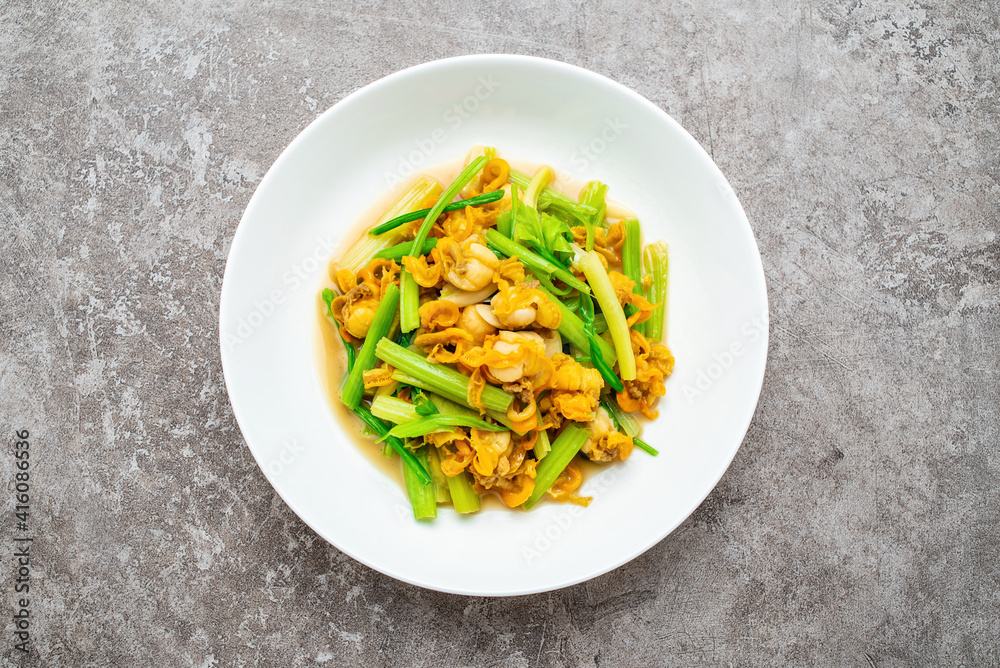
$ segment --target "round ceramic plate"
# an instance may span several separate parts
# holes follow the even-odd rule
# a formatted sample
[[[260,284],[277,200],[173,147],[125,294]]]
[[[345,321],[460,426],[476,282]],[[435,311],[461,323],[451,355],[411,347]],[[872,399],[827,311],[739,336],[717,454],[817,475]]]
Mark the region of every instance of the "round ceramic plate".
[[[551,590],[590,579],[633,559],[664,538],[694,510],[716,485],[740,446],[757,404],[766,362],[768,310],[763,267],[749,223],[730,185],[700,145],[664,112],[638,94],[598,74],[559,62],[527,57],[484,55],[441,60],[398,72],[351,94],[308,126],[279,157],[254,193],[233,239],[221,294],[220,333],[224,374],[233,409],[249,448],[276,491],[309,526],[339,549],[382,573],[425,588],[471,595],[514,595]],[[363,452],[330,410],[317,351],[316,299],[328,262],[358,219],[377,201],[426,165],[463,158],[474,143],[494,146],[511,159],[548,165],[576,182],[597,179],[610,185],[609,196],[631,207],[642,221],[645,243],[662,238],[670,244],[669,345],[677,361],[656,421],[645,425],[644,439],[660,450],[655,458],[637,449],[626,462],[607,467],[587,479],[581,492],[594,498],[589,508],[543,502],[530,512],[486,508],[478,514],[461,517],[444,507],[433,522],[414,521],[404,490]]]

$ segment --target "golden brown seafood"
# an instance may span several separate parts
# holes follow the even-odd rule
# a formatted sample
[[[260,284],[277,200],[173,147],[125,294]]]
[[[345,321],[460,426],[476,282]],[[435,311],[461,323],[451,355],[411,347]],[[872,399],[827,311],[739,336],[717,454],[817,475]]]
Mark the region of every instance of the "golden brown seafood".
[[[445,300],[435,300],[424,303],[419,307],[418,312],[420,319],[421,327],[430,331],[444,329],[453,326],[459,320],[460,314],[458,306],[453,302]]]
[[[504,329],[523,329],[532,326],[555,330],[561,324],[562,314],[557,305],[544,293],[539,288],[539,281],[529,281],[511,286],[504,281],[499,285],[499,291],[491,301],[492,311]]]
[[[460,244],[447,237],[441,239],[435,249],[440,257],[444,279],[460,290],[475,291],[485,287],[493,280],[494,272],[500,265],[500,261],[487,247],[479,235],[470,237]]]
[[[584,367],[567,355],[560,353],[553,356],[552,360],[555,367],[549,397],[554,410],[563,418],[584,423],[592,419],[599,402],[600,392],[604,382],[600,372],[596,369]]]
[[[414,343],[428,351],[427,359],[433,362],[451,364],[456,362],[472,346],[472,338],[470,334],[461,329],[454,327],[450,327],[442,331],[423,333],[415,337]]]
[[[391,284],[396,283],[400,268],[395,261],[388,259],[377,258],[372,260],[369,264],[358,273],[358,278],[364,283],[379,287],[378,294],[380,300]]]
[[[487,336],[496,334],[498,329],[484,318],[481,309],[489,309],[488,305],[474,304],[465,307],[462,311],[456,326],[468,333],[472,338],[473,343],[478,346],[482,346]]]
[[[429,446],[438,448],[442,471],[446,476],[453,477],[462,473],[472,463],[475,453],[471,446],[468,436],[462,428],[451,432],[444,432],[426,435],[424,439]]]
[[[478,471],[474,466],[470,468],[478,491],[495,490],[507,506],[514,507],[524,502],[531,494],[534,489],[534,479],[536,475],[537,460],[526,457],[526,452],[533,447],[537,434],[533,432],[532,436],[519,439],[510,446],[509,453],[500,456],[493,473],[486,475]]]
[[[438,248],[434,248],[431,252],[429,256],[425,255],[416,258],[405,255],[402,259],[403,266],[413,277],[415,282],[420,286],[426,288],[432,288],[438,286],[442,279],[442,265]],[[429,261],[429,257],[434,262]]]
[[[594,418],[589,424],[591,435],[580,451],[594,462],[609,462],[616,459],[624,460],[628,458],[632,451],[634,446],[632,438],[617,431],[609,415],[603,408],[598,408]]]
[[[664,380],[671,375],[674,365],[674,359],[668,348],[661,344],[652,344],[639,332],[632,330],[630,334],[633,352],[635,357],[637,371],[635,380],[623,381],[624,390],[617,393],[617,400],[620,407],[627,412],[641,411],[644,416],[650,419],[655,419],[659,412],[655,408],[658,398],[665,394]]]
[[[474,471],[482,476],[492,476],[496,471],[502,455],[505,459],[513,450],[512,440],[510,432],[504,431],[500,432],[472,429],[470,433],[471,444],[476,453],[473,463]],[[501,476],[508,471],[500,471]]]
[[[592,497],[584,497],[575,493],[582,483],[583,478],[581,470],[577,465],[570,463],[560,474],[547,492],[552,499],[561,502],[569,502],[586,507],[592,501]]]
[[[342,324],[349,334],[354,337],[360,339],[366,336],[379,304],[379,298],[376,289],[369,283],[361,283],[356,285],[345,294],[334,299],[331,303],[331,311],[335,319]]]
[[[608,266],[619,266],[623,263],[621,256],[624,239],[624,227],[621,221],[611,224],[607,229],[595,226],[594,233],[594,244],[593,249],[599,253]],[[586,228],[582,226],[571,227],[575,242],[582,247],[586,244]]]
[[[383,364],[384,365],[365,371],[363,374],[364,387],[366,390],[389,385],[392,381],[392,374],[394,370],[391,366]]]

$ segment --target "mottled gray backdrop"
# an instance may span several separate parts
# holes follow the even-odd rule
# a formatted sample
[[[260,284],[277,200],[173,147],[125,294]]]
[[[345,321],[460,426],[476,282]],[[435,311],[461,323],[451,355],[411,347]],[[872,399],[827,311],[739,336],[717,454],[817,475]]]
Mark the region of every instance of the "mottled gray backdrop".
[[[1000,628],[998,394],[1000,135],[998,98],[999,5],[995,2],[795,1],[501,3],[459,2],[7,2],[0,5],[0,428],[3,434],[2,565],[3,665],[225,666],[468,665],[494,666],[825,665],[843,666],[998,665]],[[246,449],[229,406],[219,359],[217,309],[224,264],[241,213],[268,166],[305,125],[353,90],[398,69],[440,57],[479,52],[528,53],[582,65],[630,86],[674,116],[708,149],[741,198],[760,243],[772,307],[770,360],[758,412],[732,468],[698,511],[667,539],[633,562],[593,581],[554,593],[512,599],[469,598],[433,593],[391,580],[353,561],[317,537],[276,496]],[[33,650],[26,660],[13,652],[13,430],[30,429],[33,460]]]

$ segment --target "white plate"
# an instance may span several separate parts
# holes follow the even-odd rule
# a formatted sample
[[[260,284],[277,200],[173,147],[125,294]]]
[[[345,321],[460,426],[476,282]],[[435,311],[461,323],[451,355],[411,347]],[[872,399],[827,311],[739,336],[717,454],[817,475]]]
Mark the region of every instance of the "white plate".
[[[695,509],[717,483],[738,450],[757,404],[766,361],[768,309],[764,276],[753,232],[729,184],[705,151],[675,121],[640,95],[600,75],[564,63],[529,57],[482,55],[436,61],[390,75],[346,97],[305,129],[278,158],[257,189],[234,236],[221,294],[220,331],[224,374],[234,413],[251,451],[276,491],[309,526],[340,550],[387,575],[430,589],[472,595],[516,595],[551,590],[590,579],[629,561],[663,539]],[[316,297],[327,263],[348,228],[397,181],[422,165],[460,158],[476,143],[494,146],[514,159],[547,164],[577,180],[598,179],[610,184],[610,196],[637,211],[647,240],[664,239],[670,243],[669,344],[677,360],[658,419],[645,427],[644,438],[661,451],[657,458],[636,450],[629,460],[589,478],[581,491],[595,498],[589,508],[545,503],[530,512],[489,510],[464,518],[443,507],[434,523],[413,521],[404,491],[364,456],[333,415],[323,391],[316,350]]]

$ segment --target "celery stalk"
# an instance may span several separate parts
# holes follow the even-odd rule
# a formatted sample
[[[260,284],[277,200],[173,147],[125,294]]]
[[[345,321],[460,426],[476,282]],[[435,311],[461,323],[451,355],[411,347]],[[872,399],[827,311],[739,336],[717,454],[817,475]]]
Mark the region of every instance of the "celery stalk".
[[[437,448],[429,445],[424,447],[427,454],[429,472],[434,486],[436,502],[439,504],[449,503],[451,499],[447,477],[441,468],[440,457]]]
[[[376,346],[375,355],[395,368],[420,380],[429,385],[429,390],[459,403],[467,404],[467,396],[469,379],[458,371],[447,366],[430,362],[418,353],[406,349],[387,339],[382,339]],[[513,400],[512,396],[498,388],[487,385],[482,392],[482,400],[486,408],[506,413]]]
[[[455,511],[461,514],[473,513],[479,510],[481,506],[481,500],[472,485],[469,473],[463,471],[456,476],[447,478],[448,485]]]
[[[403,232],[397,229],[391,233],[385,234],[377,238],[372,238],[366,234],[351,247],[337,264],[339,268],[347,269],[356,274],[369,263],[376,253],[403,240]],[[441,192],[441,185],[435,180],[421,175],[394,204],[381,215],[377,222],[382,223],[400,215],[419,209],[421,205],[428,197]]]
[[[426,470],[426,466],[422,465],[398,438],[390,437],[385,439],[386,445],[399,454],[405,465],[405,470],[409,470],[420,481],[430,481],[430,477]],[[360,403],[353,411],[373,431],[381,436],[387,436],[389,429],[383,422],[372,414],[368,407]]]
[[[499,233],[507,238],[514,238],[515,220],[515,212],[518,211],[519,201],[519,188],[515,185],[511,185],[511,208],[499,214],[496,220],[496,228]]]
[[[602,407],[605,409],[618,429],[627,436],[634,438],[639,433],[640,425],[638,419],[622,410],[618,404],[616,399],[612,397],[608,397],[607,399],[600,402]]]
[[[445,190],[428,213],[420,227],[414,239],[410,255],[416,257],[416,253],[422,246],[424,241],[427,237],[431,227],[443,210],[454,198],[458,193],[482,168],[488,162],[487,157],[483,155],[474,159]]]
[[[387,221],[371,229],[368,234],[372,236],[377,236],[394,229],[405,223],[423,219],[432,210],[428,208],[407,213]],[[502,198],[505,193],[501,190],[496,191],[461,200],[448,204],[443,208],[442,213],[463,209],[467,206],[477,206],[497,201]]]
[[[349,373],[353,368],[356,357],[356,350],[353,344],[347,341],[340,328],[340,323],[334,318],[331,307],[333,299],[335,299],[335,294],[332,289],[327,288],[321,291],[321,297],[326,305],[326,314],[337,333],[345,349],[347,357],[347,368]]]
[[[568,286],[581,292],[590,293],[590,288],[586,284],[575,277],[572,273],[538,254],[509,239],[493,229],[486,229],[485,234],[488,243],[508,257],[515,257],[534,272],[560,280]]]
[[[373,258],[389,259],[399,263],[403,256],[407,255],[412,249],[412,243],[408,241],[403,242],[386,248],[374,254]],[[425,241],[421,251],[421,255],[426,255],[437,246],[438,238],[430,238]]]
[[[399,424],[392,428],[387,435],[399,438],[410,438],[435,433],[453,431],[455,427],[465,427],[488,431],[506,431],[506,428],[501,425],[489,423],[481,419],[458,415],[450,415],[438,414]]]
[[[541,430],[539,433],[533,449],[536,459],[540,461],[551,451],[551,446],[548,434],[548,430]]]
[[[579,201],[584,204],[588,205],[595,209],[596,213],[585,221],[587,235],[585,249],[589,251],[593,250],[594,236],[594,228],[604,223],[606,207],[605,198],[609,186],[597,181],[592,181],[587,184],[581,192],[579,197]]]
[[[404,467],[404,478],[407,490],[413,509],[415,519],[434,519],[437,515],[437,501],[433,481],[429,479],[425,482],[420,480],[408,467]],[[428,468],[428,458],[425,447],[420,447],[414,455],[424,468]]]
[[[616,296],[609,277],[598,254],[594,251],[579,254],[578,262],[594,292],[594,296],[600,305],[607,321],[617,355],[621,380],[634,380],[636,376],[636,365],[631,343],[630,333],[623,310]]]
[[[554,173],[552,169],[546,165],[538,169],[525,191],[524,198],[524,204],[533,209],[537,209],[538,199],[541,192],[554,178]]]
[[[537,206],[538,210],[554,209],[572,217],[583,223],[596,214],[596,209],[586,204],[575,202],[567,196],[551,187],[545,187],[539,191]],[[510,182],[523,189],[527,188],[532,180],[531,176],[517,170],[511,169],[509,177]]]
[[[400,271],[400,281],[401,297],[399,303],[400,330],[408,334],[418,328],[420,324],[419,313],[419,295],[420,287],[410,273],[405,268]]]
[[[401,424],[420,419],[421,416],[416,412],[416,407],[412,404],[396,397],[388,396],[376,396],[372,402],[371,407],[371,412],[378,418],[397,424]]]
[[[638,447],[646,452],[651,455],[654,456],[658,455],[658,451],[650,445],[644,441],[637,437],[633,437],[633,442],[636,447]]]
[[[618,405],[615,399],[610,397],[606,400],[602,400],[601,405],[609,414],[617,429],[626,435],[632,438],[635,446],[654,456],[658,455],[658,451],[650,445],[638,437],[640,426],[638,419],[622,410]]]
[[[584,323],[585,332],[590,343],[589,352],[589,360],[600,373],[608,385],[616,391],[620,392],[624,390],[623,382],[614,372],[611,365],[604,358],[601,348],[601,338],[596,334],[593,326],[594,314],[593,300],[590,295],[581,294],[579,298],[580,304],[580,316]]]
[[[347,377],[342,392],[342,401],[349,408],[353,409],[358,406],[364,391],[363,376],[364,371],[370,370],[374,365],[376,352],[376,344],[387,335],[394,319],[399,299],[399,290],[395,285],[391,285],[383,296],[372,321],[367,335],[357,355],[356,362]]]
[[[667,332],[666,322],[669,284],[668,280],[669,264],[668,245],[662,240],[646,246],[643,255],[646,272],[651,275],[652,280],[646,299],[657,306],[647,322],[647,332],[649,339],[657,341],[665,341]]]
[[[596,334],[601,334],[608,331],[609,327],[606,319],[603,313],[597,313],[594,318],[594,328]]]
[[[461,404],[434,392],[430,385],[397,369],[393,373],[393,379],[401,383],[422,389],[428,392],[429,397],[440,413],[452,415],[464,415],[477,418],[480,414],[478,410],[470,407],[465,403],[466,397],[462,397]],[[509,429],[513,430],[512,423],[504,412],[487,409],[486,415]]]
[[[535,486],[532,493],[522,506],[526,509],[531,509],[547,491],[586,442],[590,434],[589,430],[575,424],[570,424],[565,428],[551,445],[551,450],[543,460],[539,462],[536,471]]]
[[[448,415],[460,415],[470,417],[479,417],[478,411],[456,403],[438,395],[431,393],[428,395],[431,401],[440,413]]]
[[[631,219],[624,222],[625,236],[622,250],[623,274],[634,282],[633,293],[642,296],[642,261],[641,230],[639,220]],[[640,333],[645,333],[645,323],[639,323],[633,328]],[[630,304],[626,309],[626,315],[630,316],[636,311],[635,307]]]

